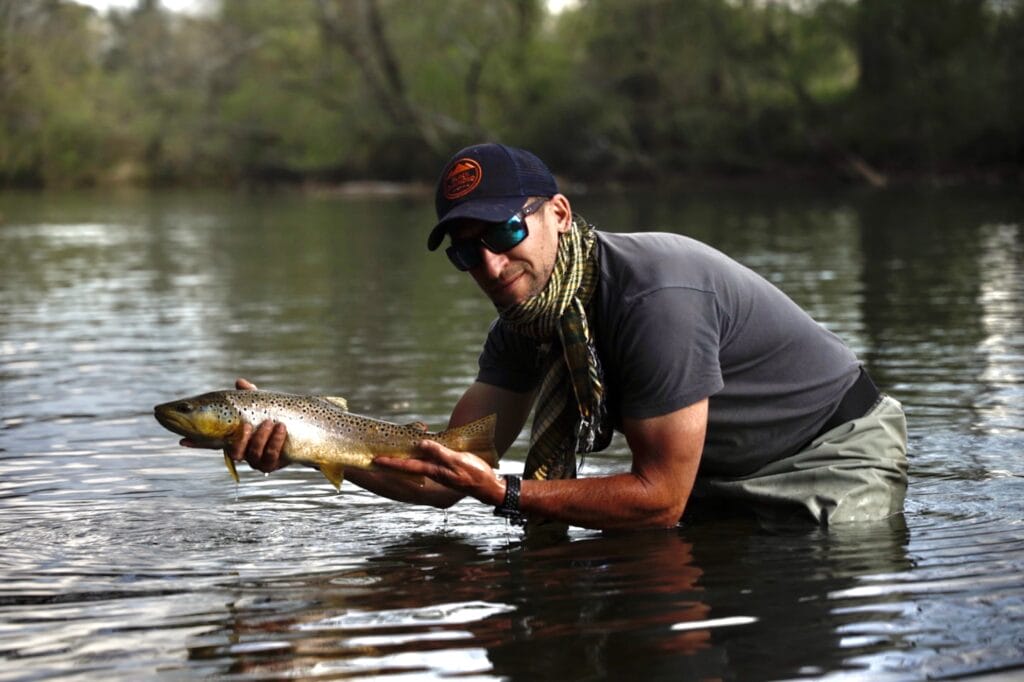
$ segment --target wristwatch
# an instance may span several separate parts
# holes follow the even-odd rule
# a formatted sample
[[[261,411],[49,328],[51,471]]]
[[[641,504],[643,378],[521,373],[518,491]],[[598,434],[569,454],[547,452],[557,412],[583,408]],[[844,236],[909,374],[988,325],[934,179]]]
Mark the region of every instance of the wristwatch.
[[[521,477],[516,475],[503,475],[502,477],[506,483],[506,489],[504,499],[501,505],[494,508],[494,515],[508,519],[513,524],[522,526],[526,524],[526,519],[521,513],[519,504],[521,485]]]

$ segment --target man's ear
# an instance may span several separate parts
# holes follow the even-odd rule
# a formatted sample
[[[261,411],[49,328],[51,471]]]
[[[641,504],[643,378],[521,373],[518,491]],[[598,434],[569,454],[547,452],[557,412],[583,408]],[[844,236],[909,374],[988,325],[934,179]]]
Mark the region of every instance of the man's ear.
[[[559,233],[565,233],[570,231],[572,223],[572,209],[568,198],[560,192],[549,199],[549,203],[557,222]]]

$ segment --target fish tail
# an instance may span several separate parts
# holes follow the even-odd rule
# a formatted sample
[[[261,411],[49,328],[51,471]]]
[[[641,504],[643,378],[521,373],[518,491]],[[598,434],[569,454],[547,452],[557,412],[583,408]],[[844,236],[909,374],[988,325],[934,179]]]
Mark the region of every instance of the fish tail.
[[[496,420],[496,414],[492,414],[461,426],[440,432],[434,440],[456,451],[469,452],[481,458],[493,468],[498,466],[498,455],[494,443]]]

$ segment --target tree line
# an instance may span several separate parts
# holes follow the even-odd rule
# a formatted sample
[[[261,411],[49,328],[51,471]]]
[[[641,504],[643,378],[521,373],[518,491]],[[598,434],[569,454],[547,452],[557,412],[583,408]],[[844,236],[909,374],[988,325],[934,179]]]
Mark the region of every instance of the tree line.
[[[1024,0],[583,0],[554,15],[542,0],[212,0],[199,15],[169,13],[157,0],[140,0],[133,9],[102,13],[68,0],[0,0],[0,186],[66,187],[99,184],[233,184],[253,182],[335,182],[353,179],[431,180],[452,149],[481,140],[499,140],[533,149],[563,174],[586,181],[647,182],[702,175],[737,177],[796,174],[883,184],[895,177],[952,177],[981,174],[1019,179],[1024,150]]]

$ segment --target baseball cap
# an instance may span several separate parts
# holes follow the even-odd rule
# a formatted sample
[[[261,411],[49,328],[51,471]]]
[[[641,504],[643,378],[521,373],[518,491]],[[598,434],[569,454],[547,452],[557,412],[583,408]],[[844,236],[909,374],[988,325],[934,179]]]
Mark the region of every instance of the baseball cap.
[[[451,222],[458,219],[474,219],[489,222],[505,222],[520,208],[527,197],[551,197],[558,193],[556,181],[544,163],[531,152],[495,143],[487,143],[467,147],[457,152],[445,166],[439,179],[435,199],[435,205],[438,221],[429,235],[427,245],[429,250],[435,250],[441,243]]]

